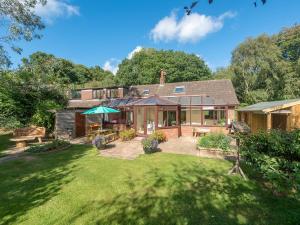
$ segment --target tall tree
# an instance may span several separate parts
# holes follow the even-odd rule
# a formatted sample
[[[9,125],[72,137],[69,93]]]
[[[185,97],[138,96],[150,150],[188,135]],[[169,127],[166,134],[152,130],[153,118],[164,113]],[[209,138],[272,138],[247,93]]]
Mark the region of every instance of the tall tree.
[[[284,59],[280,48],[275,44],[273,39],[265,35],[263,35],[254,39],[250,38],[241,44],[233,51],[232,58],[232,68],[234,72],[233,80],[239,100],[243,102],[251,104],[260,101],[279,99],[290,97],[292,95],[286,87],[286,81],[290,72],[290,64],[286,61]]]
[[[197,56],[193,54],[189,54],[182,52],[169,50],[169,51],[150,49],[143,49],[139,52],[135,53],[131,59],[124,59],[120,65],[119,64],[119,69],[116,75],[116,79],[119,84],[127,86],[131,85],[144,84],[153,84],[159,82],[159,74],[161,69],[165,70],[167,74],[166,79],[167,82],[175,82],[186,81],[203,80],[211,78],[211,71],[202,59]]]
[[[34,10],[37,4],[46,4],[46,0],[0,0],[0,13],[1,21],[0,28],[2,31],[0,37],[0,68],[2,68],[10,65],[11,63],[10,59],[7,52],[8,48],[10,48],[14,51],[20,54],[22,50],[16,45],[16,41],[22,40],[29,41],[35,38],[39,38],[42,36],[37,32],[43,29],[44,25],[41,20],[39,16],[35,15]]]

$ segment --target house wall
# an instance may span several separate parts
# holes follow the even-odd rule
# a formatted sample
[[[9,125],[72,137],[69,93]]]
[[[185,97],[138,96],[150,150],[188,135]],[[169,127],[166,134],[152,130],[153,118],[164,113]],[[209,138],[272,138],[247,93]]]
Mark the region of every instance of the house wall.
[[[89,100],[93,99],[93,93],[92,89],[88,89],[90,90],[81,90],[81,100]]]
[[[73,131],[72,132],[72,138],[76,137],[75,136],[75,110],[62,110],[64,111],[60,111],[56,112],[55,129],[56,137],[58,138],[65,139],[69,138],[69,130]]]

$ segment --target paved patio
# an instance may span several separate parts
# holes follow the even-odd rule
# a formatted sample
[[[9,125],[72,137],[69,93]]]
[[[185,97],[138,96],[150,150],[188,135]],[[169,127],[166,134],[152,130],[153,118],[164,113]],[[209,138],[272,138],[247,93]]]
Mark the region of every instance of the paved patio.
[[[106,157],[112,157],[131,160],[137,158],[139,155],[144,154],[141,142],[142,138],[135,138],[134,140],[125,142],[118,140],[110,144],[107,149],[100,151],[100,155]],[[197,139],[192,137],[182,137],[177,139],[171,139],[165,143],[161,143],[159,146],[162,152],[181,154],[195,155],[195,156],[199,155],[199,151],[196,150],[196,145]]]
[[[106,157],[111,157],[125,159],[131,160],[137,158],[139,155],[144,154],[140,138],[136,138],[130,141],[123,142],[119,140],[113,142],[107,146],[107,149],[103,150],[100,151],[100,155]]]
[[[199,157],[215,158],[219,159],[230,158],[230,157],[212,153],[204,150],[200,151],[196,149],[196,145],[198,138],[192,137],[182,137],[178,138],[171,139],[166,142],[159,144],[159,147],[162,152],[177,154],[191,155]],[[100,155],[106,157],[112,157],[116,158],[132,160],[138,157],[139,155],[144,154],[141,142],[142,138],[135,138],[134,140],[125,142],[118,140],[110,144],[107,149],[100,151]]]

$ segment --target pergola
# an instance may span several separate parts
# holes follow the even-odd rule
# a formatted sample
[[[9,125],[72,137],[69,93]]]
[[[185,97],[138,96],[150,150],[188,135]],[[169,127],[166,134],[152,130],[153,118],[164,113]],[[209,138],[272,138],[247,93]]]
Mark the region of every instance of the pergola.
[[[139,100],[127,105],[133,108],[134,122],[133,126],[136,131],[138,135],[147,135],[152,133],[153,131],[161,129],[178,129],[178,136],[181,136],[180,115],[180,106],[179,104],[169,100],[161,98],[156,95],[148,97]]]

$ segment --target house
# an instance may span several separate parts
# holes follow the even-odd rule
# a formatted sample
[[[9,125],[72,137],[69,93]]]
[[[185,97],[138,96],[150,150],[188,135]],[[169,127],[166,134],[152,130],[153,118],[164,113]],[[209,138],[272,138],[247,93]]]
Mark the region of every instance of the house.
[[[278,129],[285,130],[289,131],[293,129],[300,128],[300,99],[292,99],[290,100],[275,101],[267,102],[263,102],[248,106],[244,108],[238,109],[238,115],[237,117],[238,121],[242,121],[248,124],[252,132],[256,132],[261,130],[266,131],[272,129]]]
[[[230,80],[215,80],[169,83],[165,83],[165,72],[161,71],[159,84],[141,85],[126,87],[94,88],[74,90],[70,92],[70,99],[67,108],[56,112],[56,132],[58,136],[70,135],[74,137],[84,136],[89,126],[102,120],[102,115],[82,115],[81,113],[89,108],[102,105],[118,109],[122,112],[115,114],[104,115],[104,126],[114,127],[115,129],[122,130],[128,128],[134,128],[138,135],[144,136],[149,134],[156,130],[163,130],[169,138],[182,136],[192,135],[194,127],[204,127],[208,129],[212,132],[227,132],[227,127],[234,118],[235,109],[239,104],[232,84]]]

